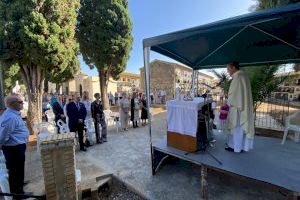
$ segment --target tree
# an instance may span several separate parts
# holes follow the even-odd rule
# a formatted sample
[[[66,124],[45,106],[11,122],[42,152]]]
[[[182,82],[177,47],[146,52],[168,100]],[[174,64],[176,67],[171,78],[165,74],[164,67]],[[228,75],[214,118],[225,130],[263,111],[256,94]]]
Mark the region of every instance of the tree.
[[[14,83],[18,80],[20,80],[20,75],[19,73],[20,67],[16,64],[9,67],[5,70],[3,74],[4,78],[4,88],[5,94],[9,94],[12,90],[14,86]]]
[[[74,37],[75,33],[76,21],[77,16],[76,11],[79,7],[79,0],[33,0],[24,2],[24,0],[16,0],[12,1],[0,1],[0,53],[0,61],[7,66],[18,65],[20,68],[20,74],[25,85],[29,101],[28,118],[28,122],[29,128],[32,134],[32,125],[41,121],[41,97],[43,90],[43,83],[46,73],[51,77],[64,72],[70,67],[77,69],[79,65],[77,58],[78,46]]]
[[[300,2],[300,0],[257,0],[256,9],[256,10],[260,10],[270,8],[281,6],[288,5],[288,4]]]
[[[230,78],[226,71],[223,71],[219,72],[215,70],[211,70],[212,73],[218,78],[218,82],[216,86],[221,88],[223,91],[224,95],[226,95],[227,97],[229,89],[230,85]]]
[[[249,67],[245,67],[244,69],[248,75],[250,80],[252,92],[253,103],[255,112],[258,107],[258,106],[278,88],[278,86],[284,82],[288,76],[279,76],[281,77],[276,76],[276,72],[278,71],[279,67],[278,65],[273,65],[269,66]]]
[[[98,69],[100,82],[101,96],[104,106],[104,110],[109,108],[107,93],[107,85],[110,77],[117,79],[120,73],[124,71],[129,57],[129,53],[131,49],[133,39],[131,34],[132,28],[132,24],[128,12],[128,5],[127,0],[81,0],[81,8],[79,9],[78,20],[78,26],[76,30],[76,34],[80,47],[81,52],[84,60],[91,68],[95,67]]]

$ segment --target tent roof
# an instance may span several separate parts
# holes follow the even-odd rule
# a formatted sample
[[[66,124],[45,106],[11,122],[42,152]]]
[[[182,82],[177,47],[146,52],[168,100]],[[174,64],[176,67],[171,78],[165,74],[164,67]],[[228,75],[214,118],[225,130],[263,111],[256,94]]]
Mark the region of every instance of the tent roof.
[[[150,38],[144,39],[143,42],[144,47],[149,47],[154,51],[169,57],[187,65],[197,70],[199,69],[224,67],[229,63],[233,61],[238,61],[243,66],[267,64],[278,64],[300,62],[300,3],[295,3],[287,6],[253,12],[252,13],[231,18],[200,26],[171,33]]]

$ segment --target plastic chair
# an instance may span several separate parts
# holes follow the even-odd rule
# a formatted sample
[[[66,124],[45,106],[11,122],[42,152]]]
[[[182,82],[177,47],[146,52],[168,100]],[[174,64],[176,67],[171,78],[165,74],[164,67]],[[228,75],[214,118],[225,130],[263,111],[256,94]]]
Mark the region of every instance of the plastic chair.
[[[57,125],[59,128],[59,133],[62,133],[60,134],[65,133],[69,133],[70,131],[70,130],[67,124],[60,119],[57,121]]]
[[[94,141],[93,139],[95,135],[95,129],[93,119],[94,118],[90,118],[85,120],[85,125],[86,135],[88,139],[90,142]]]
[[[119,113],[115,112],[111,114],[113,115],[111,116],[113,120],[113,124],[116,129],[117,129],[117,134],[118,132],[118,130],[121,126],[120,120]]]
[[[290,115],[286,118],[285,125],[284,133],[283,138],[281,144],[284,144],[286,140],[287,135],[289,130],[294,131],[295,136],[294,137],[294,141],[297,142],[299,141],[300,129],[300,111],[298,111]]]
[[[104,112],[105,120],[108,127],[110,122],[113,123],[112,112],[111,110],[106,110],[102,111]]]
[[[40,143],[42,139],[43,138],[57,133],[56,128],[52,123],[45,122],[41,122],[43,123],[40,123],[34,126],[35,129],[37,129],[37,131],[39,134],[37,136],[37,151],[39,154],[40,150]]]
[[[47,115],[48,123],[55,124],[55,115],[53,111],[52,110],[49,110],[45,111],[45,113],[46,117]]]
[[[6,162],[5,158],[1,149],[0,154],[0,184],[1,192],[4,193],[10,193],[10,189],[8,179],[8,170],[7,170],[5,162]],[[6,196],[4,196],[4,199],[7,200],[12,200],[12,197]]]

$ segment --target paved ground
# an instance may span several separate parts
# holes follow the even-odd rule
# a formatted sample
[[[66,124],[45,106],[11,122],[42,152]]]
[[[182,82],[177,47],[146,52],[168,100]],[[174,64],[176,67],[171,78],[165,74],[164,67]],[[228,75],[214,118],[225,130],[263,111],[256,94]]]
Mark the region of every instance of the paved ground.
[[[151,166],[149,136],[147,127],[142,127],[135,129],[131,128],[129,131],[117,133],[114,128],[109,128],[108,138],[108,142],[103,144],[90,147],[87,152],[80,152],[76,153],[77,167],[81,169],[83,178],[90,177],[99,174],[112,173],[134,189],[148,199],[163,200],[190,200],[200,199],[200,167],[181,161],[171,164],[163,165],[156,175],[152,177],[151,170]],[[269,185],[240,178],[209,170],[208,176],[209,190],[209,199],[237,199],[241,200],[246,199],[286,199],[284,195],[285,191]],[[31,147],[27,153],[27,160],[26,177],[33,181],[25,189],[37,192],[43,191],[43,181],[40,160],[34,148]],[[162,112],[154,116],[152,129],[153,139],[154,143],[160,141],[166,134],[166,113]],[[122,199],[121,197],[115,199]]]

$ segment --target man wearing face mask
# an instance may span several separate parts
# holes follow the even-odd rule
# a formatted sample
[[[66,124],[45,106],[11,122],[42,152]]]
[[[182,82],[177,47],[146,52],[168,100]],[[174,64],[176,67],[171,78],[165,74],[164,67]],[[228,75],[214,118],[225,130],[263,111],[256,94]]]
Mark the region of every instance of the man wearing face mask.
[[[254,127],[253,106],[251,87],[250,81],[245,72],[240,70],[240,66],[238,62],[233,62],[227,66],[227,70],[229,74],[232,78],[228,94],[228,103],[230,107],[229,114],[229,120],[228,122],[230,131],[227,142],[228,147],[224,149],[234,152],[248,151],[253,148],[254,137],[255,131]],[[237,126],[238,120],[243,132],[244,133],[240,134],[234,131]]]
[[[9,176],[9,181],[10,189],[11,193],[21,194],[25,194],[23,190],[24,178],[25,157],[26,145],[28,141],[29,133],[24,121],[22,120],[20,111],[23,109],[23,100],[20,96],[16,96],[7,96],[5,100],[6,105],[7,109],[3,113],[0,118],[0,144],[3,151],[4,156],[6,160],[6,165],[8,170]]]

